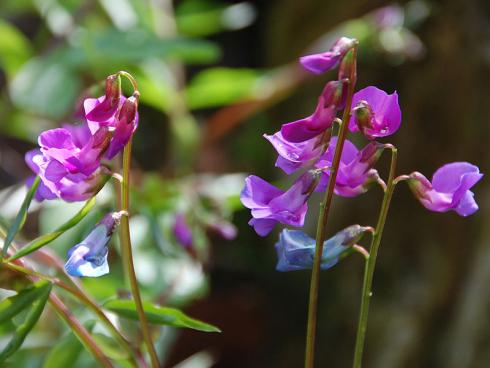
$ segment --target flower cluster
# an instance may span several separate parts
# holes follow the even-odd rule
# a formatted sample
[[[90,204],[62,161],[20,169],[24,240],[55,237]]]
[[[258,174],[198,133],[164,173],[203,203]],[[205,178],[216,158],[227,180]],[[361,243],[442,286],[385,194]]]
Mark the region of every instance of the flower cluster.
[[[320,74],[339,66],[338,79],[327,83],[319,97],[313,113],[306,117],[283,125],[279,131],[271,135],[264,135],[279,154],[275,165],[289,175],[305,170],[287,191],[282,191],[256,176],[248,176],[240,198],[245,207],[251,209],[252,218],[249,223],[259,235],[265,236],[279,223],[299,228],[303,226],[307,212],[307,201],[313,191],[324,192],[334,169],[336,177],[333,190],[335,194],[345,197],[353,197],[366,192],[372,183],[379,183],[385,191],[386,185],[374,167],[385,148],[396,150],[391,144],[379,143],[376,139],[390,136],[399,130],[402,116],[396,91],[390,94],[374,86],[369,86],[354,93],[353,88],[357,77],[355,55],[357,40],[342,37],[327,52],[301,57],[300,62],[305,69],[315,74]],[[407,180],[416,197],[429,210],[440,212],[453,210],[462,216],[470,215],[478,209],[470,190],[482,177],[477,167],[468,163],[461,162],[445,165],[435,173],[431,184],[420,172],[401,176],[394,181]],[[285,271],[297,269],[311,268],[316,241],[300,231],[284,229],[276,246],[279,259],[278,270]],[[341,145],[340,158],[334,163],[335,151],[341,136],[331,134],[336,122],[353,133],[361,133],[369,142],[360,150],[343,135]],[[338,254],[330,249],[332,242],[337,242],[332,239],[325,242],[325,258],[321,266],[327,268],[337,262]],[[343,109],[347,121],[342,122],[336,115]],[[350,101],[350,106],[345,105]]]
[[[27,152],[25,158],[27,164],[35,174],[39,176],[41,181],[36,194],[36,200],[60,198],[66,201],[82,201],[94,196],[103,186],[110,177],[110,171],[100,163],[104,158],[110,160],[121,151],[128,142],[137,127],[138,121],[137,109],[139,96],[138,91],[128,98],[121,94],[121,84],[119,74],[109,76],[106,80],[106,86],[105,95],[97,99],[86,99],[83,104],[84,108],[83,115],[85,122],[80,125],[65,125],[61,128],[53,129],[42,132],[38,139],[39,148]],[[27,183],[32,183],[33,177]]]

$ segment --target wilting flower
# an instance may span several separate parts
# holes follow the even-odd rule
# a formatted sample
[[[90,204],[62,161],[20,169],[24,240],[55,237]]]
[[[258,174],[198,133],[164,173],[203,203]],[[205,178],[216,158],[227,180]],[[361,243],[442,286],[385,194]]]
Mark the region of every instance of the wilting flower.
[[[139,93],[135,92],[131,97],[126,98],[120,94],[120,85],[118,88],[112,85],[108,87],[107,85],[111,83],[106,81],[106,91],[105,95],[96,99],[92,98],[86,99],[84,103],[85,116],[90,130],[93,133],[97,131],[102,127],[106,127],[113,134],[107,151],[105,155],[110,160],[121,151],[128,142],[137,128],[139,117],[137,112],[139,97]]]
[[[411,190],[424,207],[432,211],[439,212],[446,212],[452,210],[464,217],[473,214],[478,210],[478,206],[474,199],[474,193],[469,190],[484,176],[479,171],[478,167],[466,162],[455,162],[444,165],[434,173],[431,183],[425,176],[418,172],[412,173],[408,182]]]
[[[312,268],[314,259],[316,241],[300,230],[294,230],[284,229],[280,234],[279,240],[275,246],[278,258],[276,270],[283,272],[299,270]],[[373,230],[369,227],[363,227],[359,225],[352,225],[339,232],[331,238],[324,242],[321,263],[321,269],[328,269],[333,267],[346,252],[350,251],[352,246],[356,244],[361,239],[365,232]]]
[[[292,142],[303,142],[321,134],[331,127],[338,111],[345,105],[345,96],[346,88],[344,88],[345,83],[342,81],[330,81],[325,87],[319,98],[315,112],[311,115],[303,119],[288,123],[283,125],[281,129],[283,139]]]
[[[361,131],[368,139],[374,139],[377,137],[384,137],[393,134],[399,129],[401,122],[401,111],[398,102],[398,96],[396,92],[390,95],[383,91],[373,86],[369,86],[361,90],[354,94],[352,103],[353,111],[349,124],[349,129],[353,132]]]
[[[294,143],[283,138],[281,131],[280,131],[272,135],[263,135],[273,146],[279,155],[277,160],[275,166],[280,168],[288,175],[303,167],[307,166],[314,160],[320,157],[323,152],[323,146],[327,143],[322,142],[322,135],[302,142]]]
[[[352,197],[366,192],[371,181],[377,175],[377,171],[373,168],[382,153],[383,145],[373,142],[369,143],[360,152],[352,142],[345,140],[342,152],[334,190],[335,194],[345,197]],[[337,137],[333,137],[327,150],[316,164],[317,168],[324,168],[322,176],[318,185],[316,191],[321,192],[325,191],[327,186],[330,174],[328,167],[331,168],[337,142]]]
[[[173,227],[173,233],[176,239],[180,244],[186,248],[191,248],[193,241],[193,236],[192,231],[189,226],[183,214],[180,213],[175,216],[175,221]]]
[[[241,194],[241,201],[245,207],[250,208],[253,218],[248,222],[260,236],[264,236],[268,234],[278,222],[296,227],[303,226],[307,210],[307,206],[306,202],[316,186],[319,174],[315,170],[310,170],[299,177],[291,187],[285,192],[273,186],[259,177],[251,175],[245,179],[245,186]]]
[[[327,52],[315,54],[304,56],[300,58],[300,62],[304,68],[311,72],[315,74],[321,74],[336,67],[345,54],[355,45],[357,41],[353,39],[345,37],[341,37]]]
[[[109,273],[109,268],[107,260],[108,248],[108,244],[115,229],[119,224],[121,218],[125,212],[115,212],[106,215],[95,227],[84,240],[69,250],[67,255],[68,259],[65,265],[65,270],[69,275],[77,277],[98,277]]]
[[[40,149],[34,149],[26,153],[25,160],[28,166],[40,177],[41,181],[34,197],[40,201],[48,199],[60,198],[69,202],[86,200],[92,197],[99,192],[110,177],[110,172],[103,166],[99,167],[88,176],[80,172],[76,173],[70,173],[64,165],[57,160],[44,156]],[[32,184],[32,180],[28,180],[28,185]]]

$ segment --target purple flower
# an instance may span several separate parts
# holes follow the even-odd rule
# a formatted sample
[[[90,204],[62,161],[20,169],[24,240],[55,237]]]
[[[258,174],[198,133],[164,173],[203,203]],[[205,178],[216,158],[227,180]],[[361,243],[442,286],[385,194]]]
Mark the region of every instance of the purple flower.
[[[48,199],[60,198],[68,202],[86,200],[94,196],[104,185],[110,177],[110,172],[103,166],[99,167],[88,176],[80,172],[76,173],[71,173],[62,163],[43,154],[40,149],[35,149],[26,153],[25,159],[27,164],[33,172],[40,176],[41,182],[36,192],[35,198],[40,201]],[[26,184],[31,185],[31,180]]]
[[[340,81],[330,81],[325,87],[319,98],[315,112],[311,115],[303,119],[288,123],[283,125],[281,129],[282,138],[290,142],[303,142],[321,134],[332,126],[338,110],[345,104],[345,96],[346,88],[344,88],[344,82]]]
[[[277,160],[275,166],[280,168],[288,175],[303,167],[310,165],[312,161],[317,160],[323,152],[324,143],[322,143],[321,137],[315,137],[305,141],[296,143],[290,142],[285,139],[280,131],[272,135],[263,135],[273,146],[279,155]]]
[[[284,229],[280,234],[278,243],[275,246],[278,258],[276,269],[278,271],[284,272],[307,269],[311,269],[313,265],[315,251],[316,241],[300,230],[294,230]],[[352,246],[356,244],[363,236],[368,231],[372,231],[371,227],[363,227],[359,225],[353,225],[344,229],[329,239],[324,242],[321,263],[321,269],[328,269],[337,264],[340,258],[350,251]]]
[[[285,192],[275,187],[258,177],[252,175],[246,178],[245,182],[245,186],[241,194],[241,201],[245,207],[250,208],[253,218],[248,222],[260,236],[264,236],[268,234],[278,222],[296,227],[303,226],[307,210],[307,206],[306,202],[317,183],[318,175],[316,171],[311,170],[301,175],[289,189]]]
[[[68,274],[75,277],[98,277],[109,273],[109,268],[107,260],[108,248],[108,244],[115,229],[118,225],[123,214],[122,212],[108,214],[101,220],[83,241],[71,248],[68,252],[68,259],[65,265],[65,269]]]
[[[377,175],[377,171],[373,168],[382,153],[383,146],[375,142],[371,142],[359,151],[354,144],[347,140],[345,140],[342,153],[334,191],[337,195],[345,197],[353,197],[366,192],[371,181]],[[331,166],[337,142],[337,137],[333,137],[326,152],[315,165],[318,168],[324,168],[322,176],[318,185],[316,191],[322,192],[326,190],[330,174],[327,168]]]
[[[186,248],[192,247],[193,240],[193,236],[192,231],[189,226],[183,214],[180,213],[175,215],[175,221],[173,227],[173,233],[176,239],[180,244]]]
[[[349,124],[349,129],[353,132],[361,131],[369,139],[374,139],[377,137],[384,137],[393,134],[399,129],[401,122],[401,111],[398,102],[398,96],[396,92],[390,95],[383,91],[373,86],[369,86],[361,90],[354,94],[352,103],[353,111]]]
[[[425,176],[418,172],[412,173],[408,182],[411,190],[424,207],[431,211],[438,212],[445,212],[453,210],[461,216],[465,217],[474,213],[478,210],[478,206],[474,199],[474,193],[469,190],[484,176],[479,171],[478,167],[466,162],[455,162],[444,165],[434,173],[431,183]]]
[[[40,150],[49,161],[54,160],[61,164],[68,172],[74,174],[81,173],[87,176],[91,175],[100,165],[100,161],[101,157],[106,150],[109,144],[110,137],[107,127],[102,127],[92,135],[86,125],[74,126],[65,125],[64,128],[53,129],[42,132],[38,138]]]
[[[305,69],[315,74],[321,74],[332,69],[336,67],[345,54],[356,44],[357,40],[344,37],[341,37],[328,51],[323,53],[315,54],[304,56],[300,58],[300,62]]]
[[[112,134],[112,138],[110,142],[109,147],[105,155],[110,160],[121,151],[131,138],[137,128],[139,117],[137,110],[138,107],[139,93],[135,92],[132,96],[126,99],[123,95],[117,100],[117,104],[109,103],[110,99],[106,95],[96,99],[86,99],[84,102],[85,115],[90,131],[94,133],[103,127],[107,127]]]

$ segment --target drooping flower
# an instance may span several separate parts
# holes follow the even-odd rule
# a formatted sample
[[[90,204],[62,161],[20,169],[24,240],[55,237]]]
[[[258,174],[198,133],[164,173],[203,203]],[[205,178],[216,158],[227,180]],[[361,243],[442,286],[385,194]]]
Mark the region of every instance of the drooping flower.
[[[344,81],[330,81],[325,87],[319,98],[315,112],[311,115],[305,118],[292,122],[284,124],[281,128],[282,138],[290,142],[303,142],[321,134],[331,127],[338,111],[345,105],[345,98],[346,90]]]
[[[355,45],[357,41],[353,39],[345,37],[340,37],[328,51],[321,53],[304,56],[300,58],[300,62],[305,69],[315,74],[321,74],[330,70],[336,67],[345,54]]]
[[[312,138],[303,142],[293,143],[283,138],[281,131],[280,131],[272,135],[264,135],[265,138],[271,143],[278,153],[278,157],[275,166],[280,168],[288,175],[293,173],[299,169],[308,165],[313,161],[321,156],[325,142],[324,141],[328,142],[329,136],[325,138],[322,136]]]
[[[373,86],[369,86],[361,90],[354,94],[352,103],[353,111],[349,124],[349,129],[353,132],[361,131],[368,139],[374,139],[378,137],[385,137],[393,134],[399,129],[401,122],[401,111],[398,102],[398,96],[396,92],[390,95],[383,91]]]
[[[106,215],[94,228],[84,240],[70,249],[67,254],[68,259],[65,265],[65,269],[68,274],[75,277],[98,277],[109,273],[109,268],[107,260],[108,250],[108,244],[115,229],[119,224],[121,218],[125,212],[115,212]]]
[[[70,202],[87,200],[99,192],[110,177],[110,172],[104,166],[100,166],[94,171],[90,175],[86,175],[80,172],[76,173],[70,173],[64,165],[58,161],[44,155],[40,149],[35,149],[26,153],[25,160],[28,166],[40,177],[41,181],[36,193],[35,198],[40,201],[47,199],[59,198]],[[28,180],[28,185],[32,184],[31,180]]]
[[[186,248],[192,247],[193,240],[193,236],[192,231],[189,226],[183,214],[179,213],[175,217],[173,228],[173,233],[176,239],[180,244]]]
[[[377,172],[373,167],[378,160],[382,152],[384,146],[375,142],[371,142],[360,151],[356,147],[351,141],[345,140],[342,152],[335,185],[334,191],[337,195],[345,197],[353,197],[366,192],[370,183],[376,176]],[[337,137],[333,137],[326,152],[318,161],[315,165],[319,168],[324,168],[322,176],[318,185],[316,191],[321,192],[325,191],[329,180],[330,172],[327,168],[332,166],[333,159],[337,142]]]
[[[273,186],[259,177],[251,175],[245,179],[245,186],[241,194],[241,201],[245,207],[251,209],[252,218],[249,223],[259,235],[264,236],[268,234],[278,222],[296,227],[303,226],[307,210],[307,206],[306,201],[313,191],[318,181],[319,173],[313,169],[300,176],[290,188],[285,192]]]
[[[476,212],[479,208],[474,199],[474,194],[470,189],[484,176],[479,171],[478,167],[466,162],[455,162],[444,165],[434,173],[431,183],[425,176],[418,172],[411,173],[408,183],[410,188],[416,197],[424,207],[431,211],[438,212],[446,212],[452,210],[464,217],[468,216]]]
[[[316,241],[300,230],[294,230],[284,229],[280,234],[279,240],[275,246],[278,258],[276,270],[283,272],[307,269],[311,269],[313,265]],[[372,228],[358,225],[353,225],[344,229],[329,239],[324,242],[321,263],[321,269],[328,269],[336,265],[341,257],[351,250],[351,247],[359,241],[367,231],[372,231]]]
[[[98,98],[89,98],[84,101],[85,116],[90,130],[93,134],[102,127],[107,127],[112,134],[112,138],[105,156],[110,160],[121,151],[128,142],[137,128],[139,119],[138,109],[139,93],[135,91],[132,96],[127,98],[117,93],[113,92],[116,88],[106,88],[106,95]]]

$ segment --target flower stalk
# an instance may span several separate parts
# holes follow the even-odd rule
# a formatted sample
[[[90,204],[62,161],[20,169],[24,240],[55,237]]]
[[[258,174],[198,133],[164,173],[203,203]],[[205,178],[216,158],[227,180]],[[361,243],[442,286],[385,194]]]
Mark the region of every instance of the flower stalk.
[[[399,181],[395,179],[395,174],[397,162],[397,148],[390,146],[392,154],[389,176],[380,211],[378,220],[372,240],[370,248],[370,253],[365,266],[362,292],[361,297],[361,303],[355,347],[353,367],[357,368],[361,367],[369,310],[370,301],[372,294],[372,285],[377,256],[384,228],[390,204],[396,183]]]
[[[351,112],[352,99],[355,87],[356,75],[357,42],[352,49],[352,66],[350,69],[350,74],[347,80],[347,94],[346,103],[343,114],[342,123],[339,130],[338,139],[335,151],[326,192],[325,196],[320,208],[320,213],[317,226],[316,243],[314,260],[310,284],[308,315],[305,358],[305,368],[313,368],[314,364],[315,345],[317,322],[318,297],[321,265],[321,261],[323,250],[323,244],[326,238],[326,226],[328,222],[328,216],[333,198],[333,194],[343,147],[348,131],[348,124]]]
[[[155,350],[148,322],[145,314],[134,267],[129,225],[129,216],[126,215],[121,218],[120,229],[120,235],[122,258],[126,274],[129,280],[132,294],[134,299],[140,323],[144,341],[150,356],[152,368],[158,368],[160,366],[157,354]],[[132,143],[131,138],[123,150],[123,175],[121,195],[121,206],[120,211],[126,211],[127,215],[129,212],[129,186]]]

